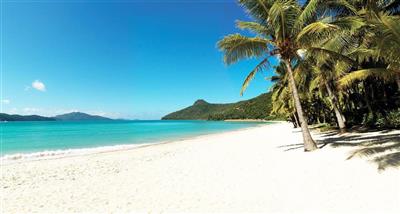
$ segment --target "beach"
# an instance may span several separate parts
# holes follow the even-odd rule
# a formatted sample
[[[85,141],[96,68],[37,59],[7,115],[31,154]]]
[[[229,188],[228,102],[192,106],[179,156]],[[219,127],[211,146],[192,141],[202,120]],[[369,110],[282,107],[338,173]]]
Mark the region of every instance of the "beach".
[[[279,213],[400,213],[400,169],[392,167],[378,171],[378,166],[367,158],[357,158],[347,159],[356,148],[347,146],[336,147],[322,144],[323,148],[313,152],[303,153],[301,133],[299,129],[293,129],[290,123],[281,122],[261,126],[201,136],[183,140],[137,148],[67,157],[4,163],[1,166],[1,183],[2,213],[39,212],[53,213],[58,212],[182,212],[256,212]],[[324,143],[327,138],[344,137],[334,134],[320,134],[313,131],[314,138]],[[400,136],[400,129],[361,136]]]

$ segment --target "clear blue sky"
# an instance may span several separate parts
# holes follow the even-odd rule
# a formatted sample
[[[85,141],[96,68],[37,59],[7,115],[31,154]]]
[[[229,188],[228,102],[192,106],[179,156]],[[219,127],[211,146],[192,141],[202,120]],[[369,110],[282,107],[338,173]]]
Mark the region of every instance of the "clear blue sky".
[[[3,93],[2,102],[3,112],[7,113],[53,115],[73,111],[80,111],[120,118],[158,119],[165,114],[190,105],[197,99],[203,99],[215,103],[226,103],[251,98],[267,91],[270,85],[264,78],[272,73],[259,74],[242,97],[239,96],[241,84],[248,72],[253,68],[257,61],[246,61],[227,67],[222,61],[222,55],[216,48],[216,42],[225,35],[241,31],[235,29],[234,21],[238,19],[245,20],[249,19],[234,0],[216,1],[207,0],[143,1],[20,1],[2,1],[2,72],[3,78],[2,85]]]

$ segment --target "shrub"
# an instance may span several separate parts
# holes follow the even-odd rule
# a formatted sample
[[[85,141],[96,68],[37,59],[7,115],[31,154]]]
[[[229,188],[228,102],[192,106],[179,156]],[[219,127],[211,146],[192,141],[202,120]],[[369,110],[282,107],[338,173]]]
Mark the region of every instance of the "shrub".
[[[382,128],[400,128],[400,109],[396,109],[398,110],[393,110],[388,113],[384,118],[382,114],[378,114],[377,116],[377,119],[374,125],[377,127]]]
[[[399,109],[392,111],[388,113],[386,121],[386,127],[393,128],[400,128],[400,109]]]

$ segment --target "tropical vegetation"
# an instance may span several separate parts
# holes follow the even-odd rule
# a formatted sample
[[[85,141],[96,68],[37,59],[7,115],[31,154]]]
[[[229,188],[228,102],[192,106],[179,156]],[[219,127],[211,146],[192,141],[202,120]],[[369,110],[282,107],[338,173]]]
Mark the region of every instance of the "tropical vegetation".
[[[162,118],[164,120],[221,120],[244,119],[257,119],[264,120],[279,119],[275,116],[271,116],[272,106],[271,97],[272,93],[264,93],[254,98],[234,103],[230,103],[220,104],[209,103],[203,100],[197,100],[193,105],[178,111],[171,113],[167,115]]]
[[[270,79],[274,84],[272,88],[272,113],[289,119],[302,130],[305,151],[312,151],[318,148],[310,134],[308,124],[325,123],[337,126],[342,133],[352,126],[384,127],[399,128],[400,86],[400,0],[308,0],[304,1],[290,0],[238,0],[239,3],[251,17],[252,21],[236,21],[237,27],[242,30],[248,30],[253,36],[246,34],[229,34],[219,41],[217,45],[224,55],[224,62],[229,65],[244,59],[255,59],[259,61],[258,65],[250,71],[242,86],[241,95],[245,91],[251,81],[257,74],[274,68],[274,76]],[[272,57],[279,59],[279,64],[273,67],[270,62]]]

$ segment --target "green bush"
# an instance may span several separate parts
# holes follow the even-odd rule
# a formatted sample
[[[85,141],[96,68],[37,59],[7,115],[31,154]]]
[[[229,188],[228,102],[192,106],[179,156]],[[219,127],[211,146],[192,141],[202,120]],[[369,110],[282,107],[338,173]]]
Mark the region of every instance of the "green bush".
[[[398,109],[396,110],[391,111],[385,116],[387,117],[383,117],[382,114],[378,114],[378,117],[375,123],[375,126],[381,128],[400,128],[400,109]]]
[[[374,116],[373,114],[369,113],[367,113],[364,117],[362,124],[367,127],[374,127],[378,126],[379,127],[377,124],[382,118],[383,120],[382,115],[378,114]]]
[[[391,111],[387,116],[387,121],[386,126],[392,128],[400,128],[400,109],[396,109],[398,110]]]

